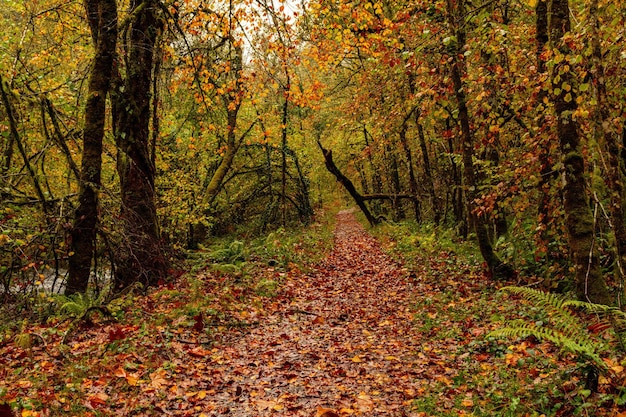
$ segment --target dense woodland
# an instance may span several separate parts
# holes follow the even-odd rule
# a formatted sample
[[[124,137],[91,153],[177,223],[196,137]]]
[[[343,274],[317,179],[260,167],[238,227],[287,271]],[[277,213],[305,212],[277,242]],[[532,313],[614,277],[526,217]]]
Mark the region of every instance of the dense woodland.
[[[43,1],[5,2],[2,6],[2,84],[1,128],[2,166],[1,281],[4,297],[35,290],[43,278],[57,275],[66,282],[65,293],[84,292],[94,273],[112,275],[119,290],[136,281],[151,285],[167,279],[173,259],[211,236],[233,233],[257,233],[310,222],[319,206],[342,184],[371,223],[407,219],[453,229],[462,237],[475,240],[493,277],[537,281],[546,289],[576,289],[579,298],[604,303],[621,302],[626,236],[624,221],[624,66],[624,4],[616,1],[363,2],[313,1],[301,4],[266,1]]]
[[[177,280],[182,260],[224,236],[244,240],[269,233],[308,227],[336,199],[358,207],[370,226],[407,222],[475,244],[482,258],[485,281],[509,282],[576,296],[579,300],[622,307],[626,253],[626,225],[624,218],[626,155],[626,3],[615,0],[433,0],[381,1],[311,0],[302,2],[274,0],[3,0],[0,5],[0,293],[3,311],[13,320],[51,301],[44,294],[120,294],[136,286],[148,288]]]

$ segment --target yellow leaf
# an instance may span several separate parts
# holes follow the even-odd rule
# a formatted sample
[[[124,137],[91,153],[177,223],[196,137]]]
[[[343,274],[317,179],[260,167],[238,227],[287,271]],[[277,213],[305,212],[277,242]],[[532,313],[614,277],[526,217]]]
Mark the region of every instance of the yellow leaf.
[[[358,356],[360,355],[356,355],[350,359],[352,360],[350,361],[357,363],[361,363],[362,361],[362,359]]]
[[[472,407],[474,404],[472,399],[467,398],[463,400],[462,401],[462,405],[465,407]]]
[[[139,377],[137,374],[130,374],[126,376],[126,379],[129,385],[134,386],[138,385]]]
[[[198,392],[197,397],[199,399],[203,399],[207,396],[207,392],[203,390]]]

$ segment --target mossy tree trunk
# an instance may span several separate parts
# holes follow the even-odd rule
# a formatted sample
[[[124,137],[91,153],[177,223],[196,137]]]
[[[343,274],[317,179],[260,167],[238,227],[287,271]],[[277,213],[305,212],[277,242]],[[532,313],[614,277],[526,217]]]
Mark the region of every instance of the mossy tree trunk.
[[[115,0],[86,0],[84,4],[95,47],[95,56],[89,81],[84,123],[82,159],[80,174],[79,204],[74,214],[74,220],[71,232],[71,255],[69,259],[69,276],[65,292],[67,294],[83,292],[87,289],[95,247],[98,216],[98,193],[101,182],[102,149],[106,112],[106,100],[110,87],[117,40],[117,6]]]
[[[555,64],[551,74],[551,89],[557,121],[557,131],[563,167],[563,200],[570,249],[576,272],[576,291],[579,299],[596,303],[609,304],[609,295],[599,265],[597,250],[594,244],[594,218],[590,207],[585,180],[585,161],[582,150],[582,145],[577,122],[573,117],[577,107],[575,90],[573,86],[575,78],[569,65],[569,49],[563,40],[564,35],[570,30],[569,9],[568,0],[551,0],[548,12],[549,22],[549,41],[554,53]]]
[[[476,206],[475,202],[477,195],[477,176],[473,160],[474,156],[474,141],[467,104],[463,79],[465,68],[463,49],[466,37],[462,21],[465,17],[464,0],[447,0],[449,30],[454,39],[449,46],[451,57],[451,77],[455,93],[455,97],[458,108],[458,119],[461,129],[461,140],[464,188],[468,214],[471,225],[475,231],[481,254],[493,278],[500,279],[510,278],[514,272],[510,266],[502,261],[494,251],[489,236],[486,221],[484,215],[479,215],[475,213]]]
[[[610,108],[606,84],[606,73],[603,60],[603,52],[601,44],[599,10],[598,0],[591,0],[589,7],[589,12],[591,27],[591,38],[593,66],[591,71],[594,82],[597,105],[594,113],[594,130],[597,142],[602,145],[608,164],[605,168],[607,186],[610,190],[610,201],[609,210],[611,217],[611,223],[615,237],[617,257],[615,274],[620,280],[624,280],[624,266],[626,262],[626,227],[623,207],[624,197],[623,176],[622,172],[623,164],[620,157],[620,147],[618,133],[612,128]]]

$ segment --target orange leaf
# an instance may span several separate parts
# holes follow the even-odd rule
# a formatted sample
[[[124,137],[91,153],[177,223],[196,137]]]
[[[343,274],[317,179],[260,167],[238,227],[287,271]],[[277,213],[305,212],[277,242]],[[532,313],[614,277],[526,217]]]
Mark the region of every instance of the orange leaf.
[[[318,406],[317,409],[315,417],[340,417],[334,410],[329,408],[325,408]]]
[[[191,356],[198,357],[205,357],[210,355],[212,351],[203,348],[201,347],[197,347],[188,351],[188,352]]]
[[[92,407],[96,408],[97,405],[104,405],[109,398],[108,394],[102,393],[97,393],[89,397],[89,401]]]

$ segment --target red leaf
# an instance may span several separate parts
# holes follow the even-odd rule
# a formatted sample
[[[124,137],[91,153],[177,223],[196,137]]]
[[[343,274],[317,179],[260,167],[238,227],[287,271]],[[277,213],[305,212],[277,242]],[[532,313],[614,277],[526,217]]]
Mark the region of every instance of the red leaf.
[[[108,335],[109,342],[125,339],[126,335],[122,329],[122,328],[119,327],[109,331],[109,337]]]
[[[193,318],[195,322],[193,326],[193,329],[199,332],[203,330],[204,329],[204,325],[202,312],[199,313],[199,314],[193,317]]]

